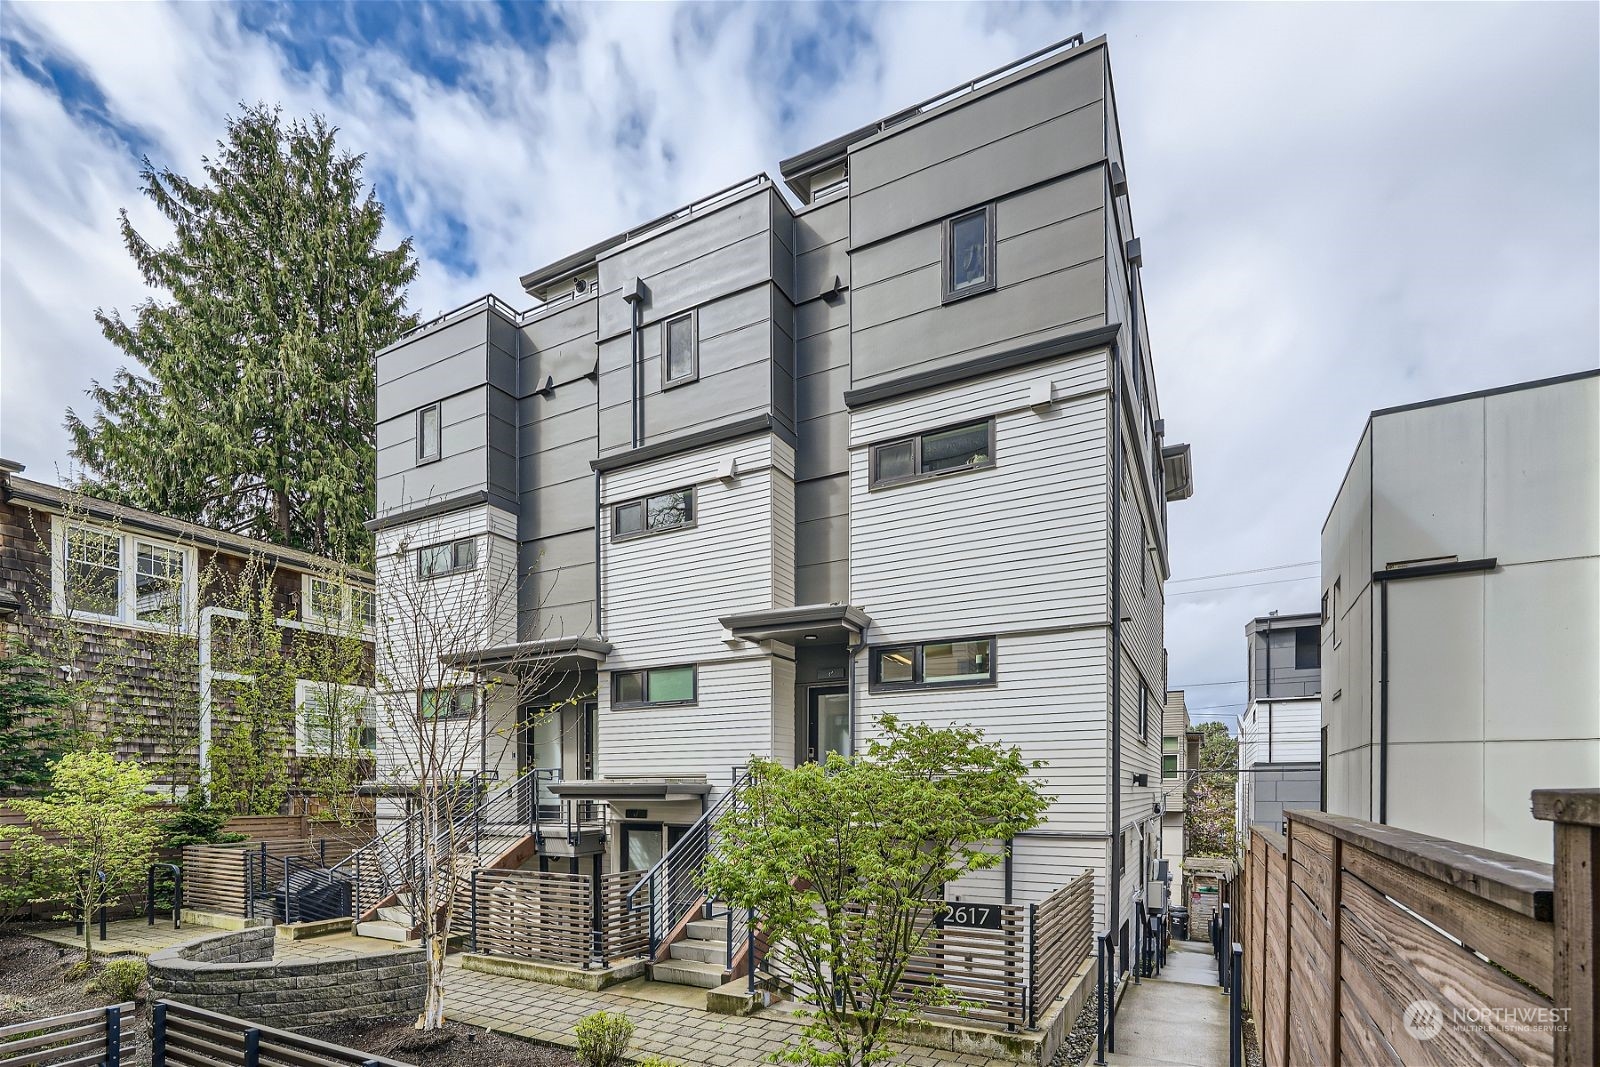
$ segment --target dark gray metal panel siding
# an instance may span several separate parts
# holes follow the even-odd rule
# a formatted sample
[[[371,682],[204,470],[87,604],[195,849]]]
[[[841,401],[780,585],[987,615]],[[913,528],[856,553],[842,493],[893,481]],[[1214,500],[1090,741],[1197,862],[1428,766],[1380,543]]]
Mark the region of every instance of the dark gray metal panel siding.
[[[1104,51],[1095,49],[999,92],[980,96],[971,103],[851,151],[851,240],[855,248],[1102,160],[1105,152]]]
[[[382,421],[432,402],[486,380],[488,321],[492,314],[486,310],[422,335],[384,353],[378,360],[375,373],[377,388],[377,419]]]
[[[796,484],[796,603],[823,603],[846,600],[848,593],[849,527],[849,482],[847,472]]]
[[[996,204],[997,286],[993,292],[942,305],[942,219],[852,254],[851,318],[854,385],[858,387],[920,370],[934,370],[1020,344],[1075,332],[1106,322],[1104,174],[1098,169],[1067,177],[1004,199]]]
[[[497,485],[491,485],[487,387],[481,384],[454,394],[434,397],[441,405],[441,459],[419,466],[416,462],[416,409],[404,410],[377,424],[377,511],[380,516],[440,498],[453,497],[475,491],[491,491],[505,507],[512,507],[512,498]],[[475,351],[481,369],[482,345]],[[453,385],[459,390],[463,383],[459,378]]]

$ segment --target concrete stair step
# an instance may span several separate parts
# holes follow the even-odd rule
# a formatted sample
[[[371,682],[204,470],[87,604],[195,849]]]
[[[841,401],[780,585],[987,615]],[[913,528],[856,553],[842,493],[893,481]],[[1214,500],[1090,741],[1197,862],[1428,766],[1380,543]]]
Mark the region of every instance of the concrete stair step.
[[[377,912],[378,920],[408,928],[412,926],[413,920],[408,907],[402,906],[380,907]]]
[[[671,959],[679,961],[689,961],[720,965],[726,961],[726,941],[715,941],[687,939],[672,944],[669,949]]]
[[[720,963],[713,964],[674,959],[650,965],[650,973],[652,981],[676,984],[714,990],[726,982],[726,973]]]
[[[391,922],[378,920],[356,924],[354,931],[357,936],[368,937],[405,944],[420,944],[420,940],[410,938],[410,927]]]
[[[687,924],[687,933],[689,938],[708,941],[725,941],[727,933],[727,924],[725,919],[712,919],[708,920],[694,920]]]

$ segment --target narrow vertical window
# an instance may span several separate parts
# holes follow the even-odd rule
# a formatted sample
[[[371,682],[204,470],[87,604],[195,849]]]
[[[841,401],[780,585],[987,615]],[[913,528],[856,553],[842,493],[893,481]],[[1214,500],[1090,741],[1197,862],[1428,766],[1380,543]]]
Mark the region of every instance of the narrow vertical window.
[[[698,363],[697,359],[694,315],[692,312],[669,320],[664,325],[663,388],[692,382],[698,378]]]
[[[437,403],[421,409],[417,412],[417,462],[422,463],[437,460],[441,457],[441,407]]]
[[[944,302],[995,289],[995,210],[992,204],[953,217],[946,222],[944,230]]]

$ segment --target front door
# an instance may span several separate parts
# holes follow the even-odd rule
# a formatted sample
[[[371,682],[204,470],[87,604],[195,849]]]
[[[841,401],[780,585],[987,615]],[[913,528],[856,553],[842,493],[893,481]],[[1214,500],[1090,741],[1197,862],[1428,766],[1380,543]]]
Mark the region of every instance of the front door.
[[[587,701],[582,704],[580,712],[582,725],[581,732],[582,746],[579,775],[583,780],[592,780],[596,777],[597,745],[597,704],[593,701]]]
[[[537,787],[537,801],[541,818],[553,818],[559,810],[559,801],[550,787],[552,783],[561,779],[562,759],[562,709],[558,708],[539,712],[531,731],[530,764],[538,774]]]
[[[812,687],[808,693],[807,762],[821,762],[830,751],[848,756],[851,750],[849,693],[847,687]]]

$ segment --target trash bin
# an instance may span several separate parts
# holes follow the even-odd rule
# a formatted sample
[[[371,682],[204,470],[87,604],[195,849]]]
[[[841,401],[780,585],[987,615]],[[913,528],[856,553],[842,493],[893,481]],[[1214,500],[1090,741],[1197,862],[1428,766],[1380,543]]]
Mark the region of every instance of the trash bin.
[[[1189,940],[1189,915],[1186,907],[1176,905],[1169,908],[1170,936],[1176,940]]]

